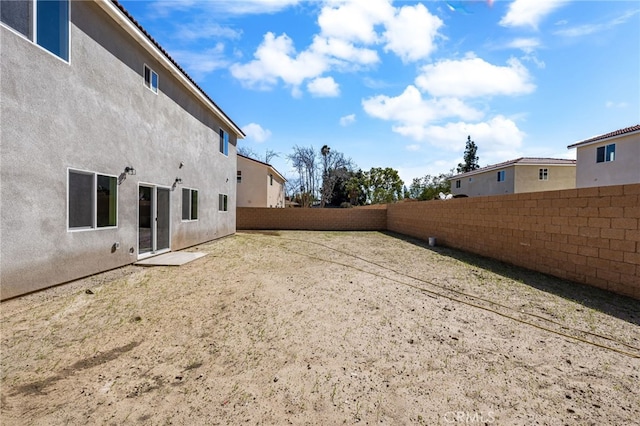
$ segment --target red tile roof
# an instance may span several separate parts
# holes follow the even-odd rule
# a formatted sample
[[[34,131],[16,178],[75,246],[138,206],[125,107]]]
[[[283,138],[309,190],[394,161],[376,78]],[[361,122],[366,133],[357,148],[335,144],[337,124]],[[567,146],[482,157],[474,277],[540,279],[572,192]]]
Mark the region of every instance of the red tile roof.
[[[142,26],[117,0],[110,0],[142,33],[187,79],[197,89],[203,94],[205,98],[211,102],[229,121],[231,123],[239,130],[243,137],[246,136],[239,127],[233,121],[209,96],[186,72],[168,53]]]
[[[608,133],[592,137],[588,139],[580,141],[568,146],[569,149],[582,145],[594,142],[605,140],[610,138],[627,134],[640,131],[640,124],[621,129]]]
[[[521,157],[516,159],[483,167],[469,172],[467,172],[452,176],[449,180],[485,172],[492,170],[499,169],[515,165],[575,165],[577,160],[567,159],[548,158],[526,157]]]

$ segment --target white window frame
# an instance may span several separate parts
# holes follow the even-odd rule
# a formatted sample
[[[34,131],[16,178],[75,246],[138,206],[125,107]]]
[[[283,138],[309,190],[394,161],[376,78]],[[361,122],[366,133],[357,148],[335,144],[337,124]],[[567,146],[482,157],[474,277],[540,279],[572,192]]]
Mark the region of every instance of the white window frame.
[[[548,168],[540,168],[539,171],[539,180],[544,181],[548,181]]]
[[[145,63],[143,66],[143,83],[145,87],[157,95],[158,93],[159,81],[159,77],[157,73],[149,66]],[[156,82],[155,86],[152,84],[154,75]],[[147,81],[147,70],[149,70],[149,81]]]
[[[611,144],[607,144],[596,148],[596,162],[597,164],[615,161],[616,153],[616,145],[617,144],[613,143]],[[603,161],[598,161],[598,151],[602,148],[604,152],[604,156]],[[610,151],[611,146],[612,150]]]
[[[501,170],[497,172],[497,180],[498,182],[502,182],[506,181],[506,174],[505,170]]]
[[[199,195],[197,195],[197,205],[196,216],[194,220],[193,213],[192,209],[193,205],[192,201],[194,192],[197,194],[199,193],[198,189],[186,187],[181,189],[181,222],[194,222],[199,220],[199,210],[200,200]],[[184,190],[189,192],[188,202],[189,214],[188,213],[189,218],[187,220],[183,217],[185,197],[184,199]]]
[[[237,173],[237,184],[243,183],[242,182],[242,174],[241,170],[238,170]]]
[[[459,179],[457,179],[455,183],[455,187],[456,189],[461,188],[461,180]]]
[[[67,10],[67,53],[68,59],[63,58],[40,45],[37,41],[37,0],[29,0],[32,4],[32,14],[31,18],[32,32],[31,38],[27,36],[0,20],[0,26],[5,28],[34,45],[38,48],[68,65],[71,63],[71,6],[72,2],[71,0],[67,0],[68,5]]]
[[[118,183],[116,183],[116,218],[115,225],[98,227],[97,222],[98,211],[97,210],[97,181],[98,175],[116,179],[117,182],[118,176],[104,173],[73,168],[69,167],[67,170],[67,180],[66,184],[67,188],[66,207],[67,210],[66,219],[67,232],[76,232],[93,231],[113,229],[117,229],[119,221],[119,192],[117,189]],[[70,176],[71,172],[79,174],[89,175],[93,176],[93,182],[91,194],[92,198],[92,226],[76,227],[70,227],[69,219],[70,213],[69,203],[70,201]]]
[[[221,212],[228,212],[228,195],[226,194],[220,193],[218,199],[218,211]]]

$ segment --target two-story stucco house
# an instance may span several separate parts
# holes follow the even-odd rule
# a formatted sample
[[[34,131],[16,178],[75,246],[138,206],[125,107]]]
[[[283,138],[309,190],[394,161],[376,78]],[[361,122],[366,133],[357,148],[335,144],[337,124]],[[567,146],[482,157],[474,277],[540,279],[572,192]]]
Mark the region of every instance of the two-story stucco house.
[[[588,187],[640,183],[640,125],[636,125],[574,143],[568,146],[569,149],[576,148],[577,152],[576,188]]]
[[[237,207],[264,207],[281,208],[285,207],[285,184],[286,180],[272,165],[238,154],[237,157]]]
[[[488,166],[469,172],[456,175],[450,178],[451,186],[451,194],[460,196],[464,195],[468,197],[532,192],[575,188],[575,160],[546,158],[532,158],[524,157]]]
[[[1,144],[0,188],[1,215],[0,297],[4,299],[131,263],[164,252],[176,250],[235,233],[236,145],[244,133],[154,40],[118,2],[108,0],[76,1],[1,0],[0,50]]]

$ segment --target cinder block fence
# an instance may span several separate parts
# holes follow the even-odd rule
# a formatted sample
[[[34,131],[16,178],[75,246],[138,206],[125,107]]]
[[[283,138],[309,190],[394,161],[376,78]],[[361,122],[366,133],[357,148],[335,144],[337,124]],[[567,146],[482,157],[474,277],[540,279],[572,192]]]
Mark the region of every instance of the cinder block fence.
[[[382,208],[370,209],[363,209],[359,208],[347,209],[291,208],[282,209],[266,208],[236,208],[236,229],[241,230],[313,230],[336,231],[364,230],[371,231],[382,231],[387,229],[386,222],[386,206],[379,206]]]
[[[237,209],[237,229],[373,230],[387,230],[425,240],[436,236],[438,244],[478,254],[573,281],[590,285],[640,299],[640,184],[456,199],[443,201],[409,202],[390,204],[381,209]]]

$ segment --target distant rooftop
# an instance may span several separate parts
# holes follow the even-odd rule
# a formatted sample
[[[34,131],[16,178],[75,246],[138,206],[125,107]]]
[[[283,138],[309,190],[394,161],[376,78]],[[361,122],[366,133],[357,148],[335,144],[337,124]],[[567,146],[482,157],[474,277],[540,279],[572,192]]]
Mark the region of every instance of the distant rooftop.
[[[469,176],[497,169],[508,167],[514,165],[558,165],[575,166],[577,160],[567,159],[548,158],[526,157],[521,157],[516,159],[483,167],[469,172],[463,173],[453,176],[448,179],[461,178],[459,177]]]
[[[580,141],[568,146],[569,149],[574,148],[578,146],[600,141],[615,137],[621,136],[630,133],[640,132],[640,124],[621,129],[608,133],[592,137],[588,139]]]
[[[267,167],[274,171],[274,172],[286,182],[287,180],[274,166],[270,164],[242,154],[238,153],[237,156],[238,158],[242,158],[258,163]]]

